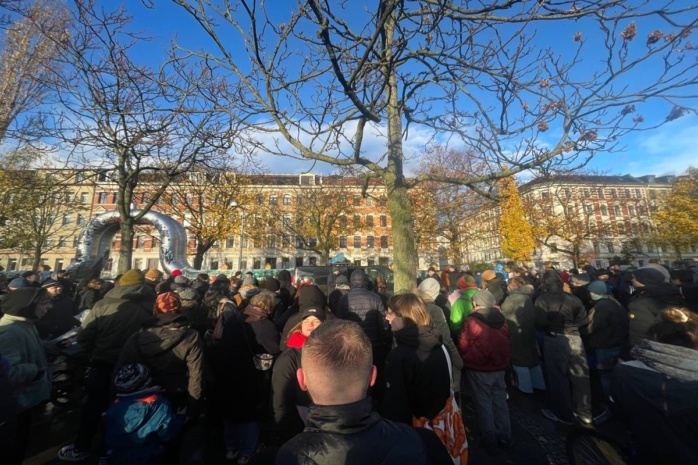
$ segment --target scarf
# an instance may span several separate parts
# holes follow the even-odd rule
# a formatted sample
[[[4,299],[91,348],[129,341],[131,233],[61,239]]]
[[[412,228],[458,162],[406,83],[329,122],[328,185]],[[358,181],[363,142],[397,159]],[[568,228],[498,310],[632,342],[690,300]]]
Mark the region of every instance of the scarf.
[[[245,309],[243,313],[247,316],[246,322],[252,322],[264,320],[269,318],[269,313],[259,307],[251,305],[248,305]]]
[[[304,335],[300,330],[296,332],[292,333],[287,342],[287,347],[297,348],[299,349],[303,347],[308,337]]]
[[[631,350],[632,356],[654,370],[682,381],[698,381],[698,351],[691,349],[657,342],[648,340],[643,340]]]

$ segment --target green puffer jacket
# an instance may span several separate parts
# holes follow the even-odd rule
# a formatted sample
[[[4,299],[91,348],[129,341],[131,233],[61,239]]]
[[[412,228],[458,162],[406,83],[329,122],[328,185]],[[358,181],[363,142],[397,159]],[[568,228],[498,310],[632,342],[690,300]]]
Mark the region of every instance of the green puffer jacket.
[[[136,284],[125,286],[118,286],[108,292],[103,299],[97,302],[92,310],[82,323],[81,330],[77,337],[77,341],[91,354],[91,360],[112,364],[116,364],[123,346],[128,338],[133,334],[139,331],[144,324],[154,321],[153,310],[156,295],[152,287],[144,284]]]
[[[18,393],[18,402],[21,410],[26,410],[47,400],[50,396],[51,384],[50,372],[46,358],[45,351],[34,324],[23,316],[5,315],[0,320],[0,353],[8,360],[10,365],[8,375]]]

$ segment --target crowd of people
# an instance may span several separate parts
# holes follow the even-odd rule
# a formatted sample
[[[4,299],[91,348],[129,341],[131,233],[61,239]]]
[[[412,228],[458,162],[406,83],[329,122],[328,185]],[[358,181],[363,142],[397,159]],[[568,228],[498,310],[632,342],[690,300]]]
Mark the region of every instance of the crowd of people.
[[[501,265],[479,272],[449,267],[440,272],[432,268],[416,288],[387,295],[384,282],[372,282],[360,268],[347,277],[335,272],[327,295],[309,279],[294,286],[286,269],[260,283],[250,274],[187,277],[175,270],[166,278],[158,269],[127,271],[112,283],[95,278],[75,284],[59,273],[27,273],[8,282],[0,275],[0,445],[4,463],[22,464],[33,419],[50,397],[51,370],[45,349],[60,335],[79,326],[74,344],[89,355],[89,372],[76,438],[58,452],[62,461],[83,462],[96,457],[103,464],[205,463],[219,449],[210,447],[209,432],[217,430],[224,458],[234,464],[358,463],[465,464],[468,460],[468,439],[475,439],[492,456],[514,448],[507,389],[516,389],[526,394],[547,390],[548,407],[541,412],[542,417],[561,424],[591,427],[614,415],[627,423],[647,463],[698,463],[698,390],[698,284],[690,270],[670,271],[656,263],[642,268],[597,270],[588,265],[578,270],[507,268]],[[465,403],[477,413],[478,434],[467,439],[460,412]]]

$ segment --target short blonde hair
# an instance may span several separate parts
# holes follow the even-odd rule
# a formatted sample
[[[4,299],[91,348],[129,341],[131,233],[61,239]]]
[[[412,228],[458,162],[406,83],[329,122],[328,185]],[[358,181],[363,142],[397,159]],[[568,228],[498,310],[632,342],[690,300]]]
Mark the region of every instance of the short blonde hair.
[[[428,326],[432,324],[431,318],[424,300],[411,291],[392,295],[388,302],[388,307],[395,313],[403,318],[406,326],[414,325],[419,326]]]

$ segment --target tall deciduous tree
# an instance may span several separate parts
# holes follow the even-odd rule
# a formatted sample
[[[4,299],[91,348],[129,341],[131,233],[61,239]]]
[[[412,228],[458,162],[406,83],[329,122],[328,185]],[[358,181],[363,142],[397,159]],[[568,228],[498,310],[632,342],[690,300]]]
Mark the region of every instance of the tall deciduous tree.
[[[236,116],[249,127],[250,147],[285,156],[294,156],[341,166],[358,165],[385,183],[392,226],[396,287],[408,288],[415,283],[416,261],[413,210],[406,192],[415,184],[429,180],[464,185],[482,192],[484,184],[539,166],[573,168],[600,151],[610,150],[646,117],[648,128],[686,113],[678,100],[696,86],[696,61],[687,58],[691,31],[698,23],[696,6],[681,8],[667,0],[663,5],[616,0],[577,0],[514,2],[507,0],[474,3],[469,1],[378,0],[372,8],[357,8],[355,2],[304,0],[271,9],[262,0],[217,1],[211,0],[172,0],[192,16],[214,45],[204,54],[209,63],[234,76],[244,93],[218,94],[220,106],[234,110]],[[437,141],[447,138],[478,155],[489,169],[485,174],[459,178],[426,174],[410,179],[404,168],[409,156],[402,144],[410,130],[430,131]],[[655,99],[668,105],[662,115],[640,113],[645,102]],[[366,144],[369,134],[381,138],[382,148]],[[273,129],[282,139],[260,137]]]
[[[680,260],[684,251],[691,245],[698,245],[698,168],[689,168],[685,176],[679,177],[674,186],[664,200],[664,205],[653,215],[657,227],[651,239],[654,244],[671,249],[674,253],[676,259]]]
[[[6,28],[0,42],[0,143],[9,137],[17,143],[35,140],[42,135],[37,126],[38,115],[30,112],[47,101],[50,94],[49,75],[56,72],[59,66],[56,60],[58,53],[58,44],[69,36],[66,27],[68,15],[64,5],[54,0],[38,0],[26,8],[20,8],[18,2],[8,2],[17,12],[16,20]]]
[[[111,179],[117,185],[117,208],[119,212],[121,241],[118,269],[121,274],[132,267],[133,227],[158,201],[173,180],[187,173],[199,164],[213,164],[232,144],[233,133],[231,119],[220,114],[207,104],[205,92],[228,92],[225,83],[205,66],[184,67],[169,60],[160,65],[138,63],[135,48],[148,44],[147,39],[129,31],[130,19],[122,8],[114,11],[103,10],[92,0],[76,1],[70,39],[62,42],[61,53],[68,72],[57,77],[58,94],[65,109],[57,123],[58,130],[74,153],[85,157],[80,162],[109,170]],[[138,210],[132,210],[134,194],[141,180],[147,180],[152,191],[148,201]],[[151,54],[150,63],[157,62],[157,58]]]
[[[524,207],[514,178],[510,177],[501,180],[499,183],[499,195],[504,198],[500,203],[500,207],[501,211],[498,226],[500,238],[500,245],[503,256],[508,258],[520,264],[529,262],[535,246],[532,227],[525,214]]]

